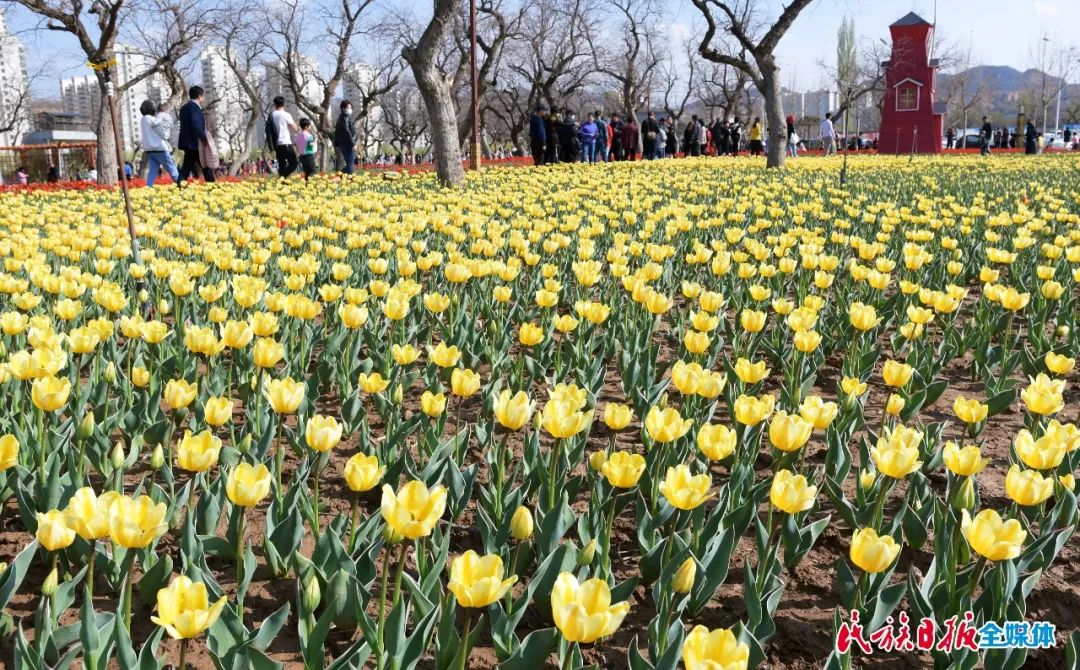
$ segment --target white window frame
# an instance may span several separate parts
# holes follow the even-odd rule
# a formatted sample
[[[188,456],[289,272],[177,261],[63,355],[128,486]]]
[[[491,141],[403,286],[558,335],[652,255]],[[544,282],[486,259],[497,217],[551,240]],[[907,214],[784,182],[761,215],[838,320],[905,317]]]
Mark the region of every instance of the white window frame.
[[[919,110],[921,103],[921,91],[923,84],[913,78],[909,77],[894,84],[894,107],[896,112],[910,112]],[[915,85],[916,89],[915,107],[901,107],[900,102],[900,87],[910,83]]]

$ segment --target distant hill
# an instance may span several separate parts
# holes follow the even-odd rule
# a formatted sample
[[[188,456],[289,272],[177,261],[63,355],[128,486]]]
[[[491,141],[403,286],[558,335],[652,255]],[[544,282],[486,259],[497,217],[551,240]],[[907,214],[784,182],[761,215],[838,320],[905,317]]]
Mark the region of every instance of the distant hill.
[[[984,103],[969,110],[969,124],[975,123],[971,119],[987,112],[995,123],[1005,123],[1013,121],[1022,104],[1029,116],[1039,114],[1037,107],[1044,80],[1043,72],[1033,68],[1022,71],[1010,66],[979,65],[957,73],[943,73],[938,75],[937,86],[937,100],[948,101],[951,91],[955,92],[960,82],[966,80],[966,88],[969,94],[980,89],[984,94]],[[1063,124],[1069,122],[1070,112],[1076,109],[1076,102],[1080,100],[1080,85],[1070,84],[1062,91],[1061,120]],[[1063,80],[1047,75],[1045,79],[1046,90],[1055,91]],[[1048,105],[1047,114],[1051,126],[1056,112],[1056,98]],[[960,123],[960,118],[952,117],[953,124]]]

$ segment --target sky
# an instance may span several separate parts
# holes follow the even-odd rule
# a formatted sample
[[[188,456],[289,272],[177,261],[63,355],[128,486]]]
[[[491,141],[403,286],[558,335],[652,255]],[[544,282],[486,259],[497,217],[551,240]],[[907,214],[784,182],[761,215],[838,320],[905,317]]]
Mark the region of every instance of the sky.
[[[962,51],[969,51],[971,65],[1008,65],[1024,70],[1035,65],[1034,51],[1044,36],[1050,39],[1049,45],[1064,47],[1080,45],[1075,28],[1080,24],[1080,4],[1075,0],[815,0],[799,17],[780,43],[778,53],[784,86],[803,91],[821,88],[827,81],[821,64],[834,64],[837,28],[844,15],[854,18],[860,46],[888,38],[888,25],[911,10],[932,22],[936,19],[938,39]],[[14,8],[8,11],[8,24],[27,45],[30,74],[42,69],[42,75],[33,82],[33,92],[38,97],[59,98],[59,78],[90,73],[71,35],[33,29],[41,24],[24,9]],[[669,13],[665,23],[674,46],[701,29],[702,18],[688,0],[663,0]],[[430,0],[383,0],[394,5],[412,5],[419,18],[430,5]],[[758,0],[764,12],[775,18],[781,5],[780,0]]]

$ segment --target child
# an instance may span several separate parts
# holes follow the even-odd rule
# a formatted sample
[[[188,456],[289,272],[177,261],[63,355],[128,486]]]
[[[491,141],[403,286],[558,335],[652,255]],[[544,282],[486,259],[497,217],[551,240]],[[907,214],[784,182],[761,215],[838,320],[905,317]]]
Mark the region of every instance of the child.
[[[153,187],[158,175],[162,171],[167,172],[175,184],[179,181],[178,170],[172,156],[172,150],[169,139],[171,134],[172,119],[163,108],[156,107],[152,101],[146,99],[139,108],[142,115],[140,123],[141,137],[140,143],[148,164],[148,174],[146,183],[147,187]]]
[[[310,119],[302,118],[299,122],[299,130],[294,138],[294,142],[298,156],[299,162],[306,180],[316,172],[315,156],[317,147],[315,135],[310,131],[311,125]]]

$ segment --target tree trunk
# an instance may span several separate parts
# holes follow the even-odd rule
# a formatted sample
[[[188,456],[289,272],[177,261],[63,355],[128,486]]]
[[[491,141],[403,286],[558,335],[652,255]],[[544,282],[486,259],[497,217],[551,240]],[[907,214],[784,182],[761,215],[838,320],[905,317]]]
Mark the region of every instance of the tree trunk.
[[[764,99],[765,111],[767,120],[769,140],[767,154],[766,168],[781,168],[785,165],[786,149],[786,122],[784,118],[782,105],[781,88],[777,79],[778,69],[775,64],[770,61],[761,64],[762,83],[761,92]]]
[[[96,72],[99,92],[101,103],[95,130],[97,136],[96,159],[96,166],[98,177],[98,183],[104,185],[116,185],[119,181],[119,167],[117,161],[111,114],[107,98],[104,78],[100,72]]]
[[[438,179],[443,185],[452,186],[462,183],[465,177],[461,153],[459,148],[457,122],[454,103],[448,83],[440,74],[432,63],[411,63],[416,82],[422,96],[429,121],[429,128],[432,146],[432,156]]]
[[[260,111],[255,111],[249,115],[244,132],[245,139],[239,152],[235,154],[229,171],[229,175],[234,177],[238,175],[245,164],[251,157],[257,144],[257,131],[261,115]]]

